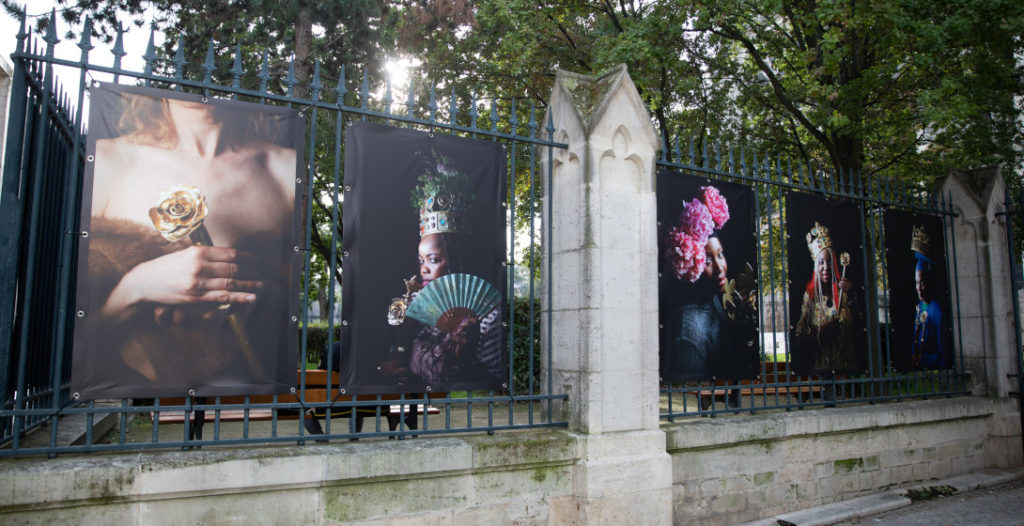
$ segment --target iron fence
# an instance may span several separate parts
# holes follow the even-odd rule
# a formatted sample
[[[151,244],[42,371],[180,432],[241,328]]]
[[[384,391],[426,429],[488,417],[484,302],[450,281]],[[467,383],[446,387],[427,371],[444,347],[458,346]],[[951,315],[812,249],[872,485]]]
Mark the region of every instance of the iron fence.
[[[964,368],[955,236],[951,218],[956,216],[949,196],[937,195],[918,184],[888,180],[880,176],[866,177],[848,170],[826,171],[814,166],[797,165],[728,146],[673,142],[671,148],[663,137],[662,155],[657,167],[718,181],[736,182],[751,187],[755,194],[757,226],[760,348],[762,353],[760,375],[742,381],[661,382],[661,418],[671,421],[685,417],[795,409],[942,397],[969,394]],[[863,279],[866,295],[868,337],[866,341],[867,371],[862,374],[797,375],[788,367],[792,363],[790,333],[797,320],[791,320],[787,262],[786,197],[791,190],[851,201],[860,207],[861,254],[865,262]],[[946,251],[946,271],[954,306],[954,366],[950,369],[900,373],[892,368],[890,305],[890,282],[885,263],[885,236],[881,216],[889,208],[942,216]]]
[[[551,349],[539,345],[541,318],[535,277],[541,272],[541,240],[551,239],[551,225],[540,225],[538,164],[552,162],[551,154],[538,159],[537,147],[566,148],[552,139],[553,122],[538,122],[536,107],[518,100],[491,100],[489,109],[474,93],[466,111],[453,92],[446,102],[433,87],[420,86],[422,102],[411,85],[403,112],[395,112],[390,81],[383,85],[383,96],[373,96],[368,73],[359,81],[347,78],[343,66],[332,89],[323,82],[317,62],[305,96],[296,95],[297,80],[292,67],[284,77],[270,74],[265,50],[259,72],[245,72],[240,48],[236,48],[230,77],[215,83],[213,43],[204,63],[196,65],[201,78],[189,78],[181,42],[174,57],[159,57],[151,34],[142,73],[122,68],[123,34],[118,30],[110,66],[91,62],[90,23],[86,20],[79,43],[79,61],[56,58],[57,22],[52,17],[42,44],[29,37],[23,19],[14,60],[9,132],[0,198],[0,308],[0,390],[4,404],[0,411],[0,456],[244,444],[303,443],[309,440],[382,438],[567,426],[552,414],[552,403],[568,397],[539,382],[542,360],[550,368]],[[126,82],[260,103],[300,108],[308,116],[304,158],[308,160],[309,201],[305,202],[305,255],[301,312],[308,317],[311,279],[310,234],[329,231],[329,275],[335,280],[340,244],[338,193],[343,185],[344,135],[353,119],[503,142],[509,154],[508,248],[509,371],[508,390],[400,396],[395,400],[336,395],[326,402],[285,401],[275,395],[271,401],[186,397],[183,403],[167,404],[159,400],[77,400],[68,393],[77,249],[82,234],[78,225],[85,146],[83,114],[88,87],[99,73]],[[296,393],[306,392],[310,323],[303,318]],[[77,104],[73,104],[54,79],[54,67],[74,68],[78,77]],[[313,188],[332,194],[329,224],[314,224]],[[311,437],[303,426],[303,412],[325,412],[325,433]],[[60,440],[61,428],[81,427],[81,436],[74,444]],[[328,316],[326,349],[335,341],[335,320]],[[328,312],[334,312],[336,281],[328,283]],[[373,420],[371,431],[358,430],[361,414]],[[284,83],[283,93],[267,87],[274,78]],[[161,415],[179,415],[178,423],[161,423]],[[202,434],[205,421],[213,421],[212,437]],[[335,380],[327,379],[328,393],[339,390]],[[515,281],[520,264],[527,278]]]

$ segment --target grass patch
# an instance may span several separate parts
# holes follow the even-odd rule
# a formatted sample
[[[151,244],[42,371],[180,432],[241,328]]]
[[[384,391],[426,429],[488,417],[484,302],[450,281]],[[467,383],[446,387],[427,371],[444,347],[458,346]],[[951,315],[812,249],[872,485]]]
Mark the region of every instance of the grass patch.
[[[905,495],[914,502],[929,500],[954,495],[957,490],[951,486],[945,485],[937,485],[913,489],[909,489]]]

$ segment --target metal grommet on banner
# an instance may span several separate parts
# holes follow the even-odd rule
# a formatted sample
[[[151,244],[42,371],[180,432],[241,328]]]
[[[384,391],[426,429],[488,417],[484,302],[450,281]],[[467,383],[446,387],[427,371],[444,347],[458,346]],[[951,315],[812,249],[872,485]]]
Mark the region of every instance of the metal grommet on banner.
[[[425,389],[427,392],[431,392],[432,388],[429,385],[425,387]]]
[[[349,251],[343,251],[342,256],[344,257],[348,257],[349,255]]]
[[[196,393],[194,389],[188,389],[187,394],[189,395],[187,396],[193,397],[197,394]]]
[[[434,137],[434,133],[432,132],[428,132],[428,136],[429,138],[433,138]]]
[[[304,117],[304,113],[303,111],[299,111],[298,114],[299,117]]]
[[[339,392],[340,394],[344,394],[346,393],[346,389],[344,388],[339,387]]]
[[[342,320],[342,325],[344,326],[348,326],[348,320]]]
[[[88,155],[87,157],[87,161],[90,162],[94,162],[95,158],[94,155]]]
[[[506,389],[508,388],[508,384],[506,383],[502,383],[502,388]]]
[[[80,399],[80,393],[76,392],[71,395],[71,398],[76,401]]]
[[[346,192],[350,192],[352,189],[353,188],[349,185],[347,185],[344,187],[344,191]]]
[[[290,386],[290,393],[295,394],[296,394],[297,390],[296,387],[292,386],[291,388]]]
[[[80,234],[82,238],[88,238],[89,236],[89,232],[87,231],[82,231]]]
[[[93,81],[92,86],[92,87],[96,87],[96,88],[100,87],[100,82],[98,81]]]
[[[302,179],[300,178],[296,178],[296,184],[300,184],[302,183]]]
[[[293,251],[297,253],[298,252],[300,252],[300,247],[296,245],[296,246],[293,247]]]
[[[507,327],[507,325],[508,327],[507,322],[502,322],[502,327]]]
[[[85,313],[86,314],[84,310],[78,310],[76,314],[79,318],[85,317]]]
[[[207,103],[208,102],[208,98],[205,96],[204,95],[201,99],[201,100],[203,103]]]
[[[298,321],[298,317],[296,316],[291,316],[291,320],[292,322],[296,322]]]

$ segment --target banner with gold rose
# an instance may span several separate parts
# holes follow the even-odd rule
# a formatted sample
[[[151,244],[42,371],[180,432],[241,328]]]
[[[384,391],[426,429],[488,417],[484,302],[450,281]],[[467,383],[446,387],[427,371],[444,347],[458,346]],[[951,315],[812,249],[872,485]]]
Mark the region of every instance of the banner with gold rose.
[[[296,317],[299,311],[296,277],[300,255],[293,247],[301,246],[302,146],[305,125],[297,110],[216,99],[157,89],[100,83],[90,88],[90,117],[81,220],[83,236],[79,258],[71,390],[84,399],[199,395],[203,396],[284,393],[294,384],[297,359]]]
[[[506,154],[498,143],[357,122],[346,131],[343,288],[341,344],[348,361],[339,365],[349,393],[409,393],[501,388],[507,382],[508,350],[506,343],[507,283],[503,262],[506,256],[506,214],[501,202],[506,194]]]

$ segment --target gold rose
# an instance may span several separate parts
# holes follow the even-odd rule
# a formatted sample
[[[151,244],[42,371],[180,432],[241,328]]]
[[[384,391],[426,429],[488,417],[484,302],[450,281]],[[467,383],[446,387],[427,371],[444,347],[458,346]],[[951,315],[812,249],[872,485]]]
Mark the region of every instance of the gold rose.
[[[174,242],[188,236],[194,245],[214,246],[208,231],[203,223],[208,213],[206,202],[198,187],[192,185],[178,184],[160,193],[157,206],[149,209],[149,216],[156,229],[167,241]],[[255,359],[249,342],[236,315],[229,312],[228,317],[229,323],[251,368],[257,376],[262,376],[262,369]],[[220,310],[230,309],[230,304],[219,305]]]

